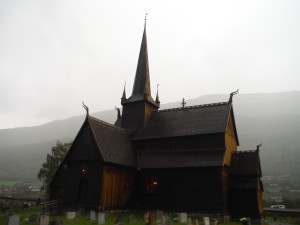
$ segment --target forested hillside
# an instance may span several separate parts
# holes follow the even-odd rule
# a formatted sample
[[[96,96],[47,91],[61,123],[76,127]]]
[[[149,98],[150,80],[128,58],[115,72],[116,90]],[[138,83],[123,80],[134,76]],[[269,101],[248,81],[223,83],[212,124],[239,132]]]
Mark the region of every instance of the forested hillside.
[[[292,91],[294,92],[274,93],[246,94],[238,94],[233,98],[234,111],[240,143],[239,150],[254,150],[257,144],[263,143],[261,150],[261,158],[263,171],[264,175],[269,175],[288,174],[300,176],[300,91]],[[45,160],[46,155],[58,139],[65,141],[70,141],[74,139],[84,119],[84,115],[59,121],[55,121],[40,126],[0,130],[0,180],[36,180],[38,171]],[[229,100],[229,95],[209,95],[193,99],[187,100],[187,106],[217,102]],[[92,114],[96,117],[111,123],[115,121],[117,114],[115,110],[110,110]],[[174,102],[176,103],[162,104],[162,109],[167,108],[181,107],[180,102]]]

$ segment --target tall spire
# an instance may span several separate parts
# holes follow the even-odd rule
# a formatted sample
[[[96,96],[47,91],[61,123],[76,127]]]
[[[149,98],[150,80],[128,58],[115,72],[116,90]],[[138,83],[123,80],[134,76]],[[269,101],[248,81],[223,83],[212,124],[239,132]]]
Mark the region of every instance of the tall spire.
[[[147,48],[146,27],[146,22],[145,20],[143,36],[140,51],[139,56],[136,73],[132,92],[132,97],[149,96],[151,96],[150,81],[149,72],[148,53]]]

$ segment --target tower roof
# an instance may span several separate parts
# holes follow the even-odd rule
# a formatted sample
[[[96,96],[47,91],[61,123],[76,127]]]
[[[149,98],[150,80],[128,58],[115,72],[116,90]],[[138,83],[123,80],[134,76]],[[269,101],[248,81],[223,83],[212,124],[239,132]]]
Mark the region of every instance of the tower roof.
[[[143,100],[147,100],[152,103],[152,104],[157,105],[151,96],[150,79],[149,71],[148,54],[147,46],[146,27],[146,22],[145,22],[142,40],[140,50],[138,62],[136,72],[133,88],[131,96],[128,98],[127,102],[131,102]]]

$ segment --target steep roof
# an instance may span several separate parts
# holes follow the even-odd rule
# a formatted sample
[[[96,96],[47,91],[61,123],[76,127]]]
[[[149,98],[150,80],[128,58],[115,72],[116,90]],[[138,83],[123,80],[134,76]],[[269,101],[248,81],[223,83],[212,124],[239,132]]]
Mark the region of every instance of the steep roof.
[[[197,167],[218,166],[222,166],[225,152],[224,150],[212,150],[185,149],[181,150],[174,151],[154,152],[138,152],[138,167],[143,168],[182,168]]]
[[[171,109],[154,112],[149,121],[146,127],[139,130],[137,132],[133,138],[133,140],[170,137],[185,136],[192,135],[207,134],[222,133],[226,132],[226,128],[228,119],[231,111],[231,105],[227,102],[221,102],[223,103],[208,104],[190,107],[180,108]]]
[[[133,149],[130,138],[132,134],[126,130],[103,121],[90,116],[87,116],[88,120],[98,148],[101,154],[104,161],[121,165],[136,167],[136,156]]]
[[[231,165],[230,174],[233,175],[253,175],[262,176],[261,171],[260,160],[259,155],[259,151],[255,150],[253,151],[241,151],[233,152],[232,154]]]

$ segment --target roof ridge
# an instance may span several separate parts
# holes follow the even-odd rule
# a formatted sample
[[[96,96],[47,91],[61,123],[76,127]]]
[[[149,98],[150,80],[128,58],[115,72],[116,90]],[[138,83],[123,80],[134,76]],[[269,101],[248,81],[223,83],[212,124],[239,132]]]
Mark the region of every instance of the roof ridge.
[[[107,126],[121,131],[126,133],[131,134],[131,132],[125,129],[114,125],[100,119],[90,116],[88,116],[88,119],[90,119],[103,124]]]
[[[218,103],[213,103],[205,104],[190,106],[186,107],[182,108],[184,107],[173,108],[161,110],[158,111],[160,112],[176,111],[182,110],[189,109],[194,109],[204,107],[216,106],[230,104],[227,102],[220,102]]]

